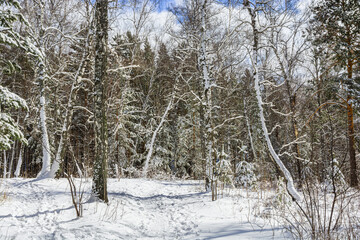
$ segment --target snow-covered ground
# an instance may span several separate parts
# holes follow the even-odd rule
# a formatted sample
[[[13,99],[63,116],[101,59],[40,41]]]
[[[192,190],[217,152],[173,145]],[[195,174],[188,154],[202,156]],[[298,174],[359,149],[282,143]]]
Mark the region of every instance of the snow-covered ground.
[[[8,179],[1,182],[0,190],[1,198],[7,197],[0,202],[0,239],[144,239],[283,239],[290,236],[275,223],[266,218],[256,217],[257,213],[261,213],[263,209],[258,204],[257,195],[243,190],[225,190],[225,194],[216,201],[212,202],[210,193],[204,193],[202,183],[198,181],[168,181],[137,179],[108,179],[109,204],[99,203],[84,203],[83,217],[77,219],[75,210],[72,204],[69,185],[66,179],[55,180],[51,179],[40,180],[28,179]],[[89,197],[91,182],[84,180],[82,185],[85,190],[85,202]],[[75,182],[79,184],[79,178]]]

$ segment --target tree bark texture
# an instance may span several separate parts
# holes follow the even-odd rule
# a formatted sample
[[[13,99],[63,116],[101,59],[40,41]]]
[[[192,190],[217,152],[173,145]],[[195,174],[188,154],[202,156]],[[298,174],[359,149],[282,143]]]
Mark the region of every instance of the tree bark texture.
[[[350,94],[347,97],[347,111],[348,129],[349,151],[350,161],[349,159],[350,165],[350,186],[353,187],[357,187],[358,185],[357,168],[356,158],[355,141],[354,120],[353,114],[354,115],[352,102],[353,98]],[[353,70],[353,63],[352,59],[348,59],[347,69],[348,73],[348,78],[352,80]]]
[[[95,58],[94,94],[94,101],[95,107],[94,109],[95,121],[94,125],[95,129],[95,160],[93,170],[93,185],[92,190],[95,196],[100,200],[108,203],[107,190],[107,170],[108,148],[107,120],[106,113],[107,106],[106,101],[106,90],[107,86],[106,73],[107,57],[108,27],[108,0],[97,0],[95,14],[96,22],[95,43],[96,41],[95,51],[96,49]]]

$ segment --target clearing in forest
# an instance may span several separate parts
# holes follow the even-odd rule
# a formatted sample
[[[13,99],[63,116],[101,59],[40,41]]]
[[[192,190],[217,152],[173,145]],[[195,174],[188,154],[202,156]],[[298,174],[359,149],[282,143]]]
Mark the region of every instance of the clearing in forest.
[[[109,179],[109,204],[97,203],[83,203],[83,217],[77,218],[72,202],[68,183],[66,179],[55,180],[51,179],[40,180],[26,179],[7,179],[2,184],[2,189],[6,194],[6,199],[0,204],[0,239],[143,239],[275,239],[281,239],[287,237],[282,228],[276,228],[277,224],[265,218],[255,217],[256,213],[261,211],[257,193],[236,189],[226,190],[219,200],[212,202],[210,193],[203,193],[203,183],[196,181],[168,181],[137,179]],[[82,187],[85,191],[84,200],[88,200],[91,187],[91,181],[82,180]],[[76,178],[76,183],[79,187],[80,180]]]

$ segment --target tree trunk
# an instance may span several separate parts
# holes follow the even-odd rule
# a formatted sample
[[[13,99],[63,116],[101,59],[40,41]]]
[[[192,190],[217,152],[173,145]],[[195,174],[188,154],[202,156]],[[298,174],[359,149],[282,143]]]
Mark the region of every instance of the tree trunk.
[[[106,92],[107,86],[106,72],[107,62],[108,22],[108,0],[97,0],[95,13],[96,23],[96,28],[95,39],[96,43],[95,66],[94,93],[95,115],[95,160],[93,170],[93,182],[92,191],[95,197],[105,202],[108,202],[107,191],[107,171],[108,149],[107,116],[106,118],[107,104]]]
[[[47,119],[46,114],[46,110],[45,89],[45,83],[46,79],[45,72],[45,67],[43,62],[39,60],[38,65],[38,69],[37,74],[38,80],[40,87],[40,120],[42,139],[42,149],[43,155],[42,164],[42,168],[40,172],[37,177],[38,178],[46,177],[50,171],[51,159],[50,150],[50,146],[48,136],[47,126],[46,119]]]
[[[143,171],[143,177],[146,178],[150,161],[152,156],[154,146],[157,135],[161,128],[163,124],[164,123],[169,111],[172,107],[173,101],[175,94],[175,88],[174,91],[166,109],[165,110],[160,122],[157,127],[153,133],[150,144],[148,152],[146,158],[145,165]]]
[[[9,168],[8,177],[11,178],[12,176],[12,171],[14,160],[15,153],[16,147],[16,141],[14,141],[12,150],[10,163]]]
[[[20,149],[19,158],[18,160],[16,169],[14,174],[17,179],[20,175],[21,168],[23,160],[23,158],[24,144],[22,143],[20,143]]]
[[[249,138],[252,151],[253,155],[253,161],[256,162],[258,160],[257,157],[253,140],[251,130],[251,128],[247,112],[247,107],[245,97],[243,100],[244,111],[244,115],[246,122],[248,133]],[[236,173],[236,163],[234,166],[234,173]]]
[[[350,161],[349,159],[350,165],[350,186],[352,187],[356,187],[358,186],[357,167],[356,160],[355,139],[354,123],[353,114],[353,106],[351,102],[353,98],[351,97],[353,96],[348,95],[347,98],[347,111],[348,129],[349,151]],[[348,59],[348,67],[347,65],[348,77],[350,79],[352,79],[353,65],[352,59]]]
[[[208,67],[207,62],[207,40],[206,31],[207,15],[206,9],[208,4],[207,0],[202,0],[201,13],[201,30],[200,49],[198,59],[198,67],[201,73],[201,77],[203,81],[203,86],[201,100],[202,98],[202,105],[200,111],[202,134],[203,142],[202,142],[205,153],[205,190],[208,191],[212,190],[212,193],[214,193],[213,188],[214,184],[211,182],[213,181],[212,166],[213,162],[212,161],[213,143],[212,138],[212,118],[211,114],[212,108],[212,99],[210,79]]]
[[[253,32],[253,42],[252,57],[251,55],[253,66],[253,74],[255,82],[254,85],[259,111],[259,115],[261,123],[264,136],[266,140],[267,145],[271,155],[275,161],[280,170],[284,176],[287,183],[287,190],[289,194],[293,199],[295,201],[300,201],[301,197],[294,187],[292,176],[279,157],[275,151],[269,137],[269,135],[265,121],[263,106],[262,108],[263,103],[260,90],[260,83],[258,61],[258,55],[259,45],[258,47],[259,33],[257,26],[256,20],[257,18],[256,9],[252,9],[250,6],[250,2],[246,1],[244,4],[248,11],[251,18],[251,25]]]
[[[296,93],[294,94],[289,96],[289,102],[291,114],[291,118],[294,141],[295,141],[294,146],[294,150],[296,157],[296,161],[298,176],[299,186],[301,186],[302,170],[301,156],[300,149],[298,142],[298,132],[297,121],[295,116],[296,108]]]
[[[5,179],[7,176],[7,157],[5,149],[3,152],[4,160],[4,162],[3,167],[4,165],[3,170],[3,178]]]
[[[41,11],[40,15],[38,15],[38,20],[40,24],[40,29],[38,37],[38,41],[37,45],[33,51],[35,51],[36,57],[36,66],[37,68],[36,72],[37,82],[39,84],[40,90],[40,126],[42,138],[42,152],[43,154],[41,171],[38,173],[37,178],[42,178],[47,177],[50,171],[51,159],[50,147],[47,127],[46,102],[45,94],[46,84],[47,78],[48,78],[47,74],[47,70],[45,61],[44,39],[45,32],[43,26],[44,8],[44,3],[41,1],[38,3]]]

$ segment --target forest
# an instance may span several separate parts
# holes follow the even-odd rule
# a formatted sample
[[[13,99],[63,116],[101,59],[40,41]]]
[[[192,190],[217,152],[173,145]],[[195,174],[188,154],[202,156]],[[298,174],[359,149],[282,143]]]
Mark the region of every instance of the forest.
[[[358,239],[360,232],[359,180],[360,148],[360,0],[71,0],[0,0],[0,177],[0,207],[14,187],[29,181],[45,181],[51,188],[53,181],[64,181],[62,186],[67,188],[78,216],[83,215],[83,195],[108,203],[115,195],[115,179],[137,185],[138,181],[151,187],[164,180],[182,185],[177,181],[186,181],[197,186],[197,191],[206,192],[209,203],[234,199],[234,191],[245,191],[252,196],[273,193],[279,202],[270,204],[272,211],[282,210],[276,221],[294,239]],[[213,239],[208,235],[187,235],[185,230],[181,235],[163,236],[153,239]],[[41,239],[81,239],[86,236],[53,235],[53,238],[37,236]],[[132,236],[120,239],[139,239],[141,235]],[[84,190],[85,180],[89,182],[89,190]],[[240,237],[234,234],[235,239],[251,239],[246,236]],[[264,211],[270,208],[262,201]]]

